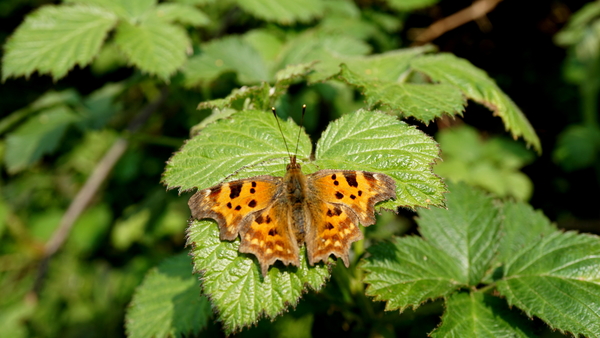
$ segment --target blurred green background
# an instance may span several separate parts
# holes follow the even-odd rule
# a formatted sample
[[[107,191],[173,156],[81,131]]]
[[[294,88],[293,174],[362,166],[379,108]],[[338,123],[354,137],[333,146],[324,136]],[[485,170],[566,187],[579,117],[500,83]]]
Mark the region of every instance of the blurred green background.
[[[29,77],[7,78],[0,86],[0,154],[3,160],[0,188],[0,337],[124,337],[124,315],[135,287],[139,285],[147,271],[165,258],[183,251],[185,226],[190,215],[187,205],[188,195],[166,190],[160,183],[164,164],[189,136],[190,129],[210,114],[209,110],[196,110],[197,103],[225,96],[241,84],[233,72],[222,73],[213,80],[194,87],[184,86],[178,73],[168,83],[127,66],[116,52],[106,49],[89,67],[76,67],[60,80],[35,73]],[[500,119],[491,115],[486,108],[471,102],[463,118],[439,120],[427,126],[411,121],[439,141],[444,161],[434,169],[441,177],[461,179],[504,197],[528,201],[562,228],[600,234],[600,132],[598,128],[598,101],[600,85],[600,2],[578,1],[529,1],[525,7],[522,2],[505,0],[484,16],[448,31],[431,41],[441,51],[452,52],[486,71],[523,111],[542,140],[543,153],[539,156],[519,141],[511,141]],[[201,42],[263,28],[289,35],[320,25],[332,31],[354,27],[374,54],[415,45],[422,29],[471,5],[473,1],[356,1],[346,7],[341,0],[330,5],[359,9],[361,15],[352,21],[317,19],[286,25],[266,21],[230,2],[190,1],[207,14],[212,23],[201,27],[185,27],[195,49]],[[315,141],[330,120],[363,105],[358,93],[340,90],[331,84],[295,85],[279,104],[281,113],[298,119],[301,103],[307,103],[306,129]],[[67,208],[111,147],[121,138],[128,142],[107,179],[103,181],[51,260],[43,260],[46,245],[55,235]],[[3,0],[0,4],[0,40],[3,44],[30,12],[43,5],[59,2],[35,0]],[[389,233],[416,233],[411,211],[402,211],[398,219],[385,216],[370,238],[386,238]],[[137,116],[153,102],[160,104],[136,127]],[[332,327],[324,320],[315,319],[314,326],[326,332]],[[421,318],[426,328],[435,326],[426,315]],[[207,332],[216,333],[219,327],[212,323]],[[304,310],[301,304],[296,313],[300,319]],[[410,323],[411,313],[402,318]],[[417,6],[398,6],[415,2]]]

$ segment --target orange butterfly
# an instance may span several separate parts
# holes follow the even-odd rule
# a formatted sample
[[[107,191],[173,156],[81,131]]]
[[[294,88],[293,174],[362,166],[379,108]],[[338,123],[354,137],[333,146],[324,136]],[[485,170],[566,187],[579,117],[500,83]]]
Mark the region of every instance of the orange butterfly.
[[[290,155],[290,160],[284,177],[264,175],[224,183],[199,191],[191,197],[188,203],[194,218],[199,219],[211,218],[217,221],[220,231],[220,240],[235,240],[239,235],[242,240],[238,251],[255,255],[260,263],[262,275],[266,276],[269,266],[278,261],[300,267],[299,246],[306,244],[308,260],[311,265],[328,259],[331,254],[341,258],[346,266],[349,267],[349,251],[352,243],[364,237],[358,227],[359,221],[364,227],[375,223],[374,205],[379,202],[396,197],[396,186],[394,180],[385,174],[361,171],[343,170],[322,170],[306,175],[302,172],[295,155]]]

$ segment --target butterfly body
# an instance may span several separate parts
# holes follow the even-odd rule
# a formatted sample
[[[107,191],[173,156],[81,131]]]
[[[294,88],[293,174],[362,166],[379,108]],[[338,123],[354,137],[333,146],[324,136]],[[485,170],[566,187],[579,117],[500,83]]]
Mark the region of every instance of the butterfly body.
[[[349,263],[349,251],[352,243],[364,237],[358,227],[359,222],[367,227],[375,222],[374,205],[378,202],[396,197],[394,180],[385,174],[347,170],[321,170],[305,176],[295,156],[291,156],[284,177],[265,175],[224,183],[197,192],[188,203],[195,219],[213,218],[219,224],[221,240],[233,240],[239,236],[242,240],[238,251],[255,255],[260,263],[262,275],[266,275],[268,268],[278,260],[287,265],[300,266],[299,248],[306,244],[308,261],[310,265],[327,260],[331,254],[341,258],[347,267]]]

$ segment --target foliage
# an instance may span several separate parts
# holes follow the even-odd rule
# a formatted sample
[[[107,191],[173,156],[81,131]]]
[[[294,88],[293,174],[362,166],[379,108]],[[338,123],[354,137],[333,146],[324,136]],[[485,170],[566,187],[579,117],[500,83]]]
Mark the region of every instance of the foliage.
[[[369,8],[360,2],[337,0],[274,1],[152,0],[66,0],[59,4],[43,0],[1,3],[0,16],[19,18],[6,31],[2,59],[3,102],[13,111],[0,119],[0,153],[4,165],[0,194],[0,336],[195,336],[231,334],[304,336],[343,329],[362,336],[424,335],[441,336],[532,336],[549,329],[572,335],[600,336],[596,299],[600,296],[600,239],[594,235],[560,231],[543,214],[524,202],[530,198],[536,178],[519,171],[539,159],[516,142],[466,126],[441,129],[451,119],[500,117],[498,133],[504,129],[541,155],[542,142],[520,108],[503,90],[507,80],[473,62],[431,45],[410,46],[411,23],[436,12],[427,10],[451,5],[434,0],[382,1]],[[365,170],[390,175],[396,184],[396,198],[377,204],[378,223],[361,229],[366,238],[354,244],[349,269],[332,259],[310,267],[301,248],[301,266],[294,269],[275,264],[264,278],[254,256],[238,253],[239,240],[221,241],[214,220],[189,220],[188,193],[230,180],[268,174],[282,177],[290,155],[297,155],[305,175],[323,169]],[[598,89],[598,5],[592,2],[577,13],[554,40],[569,49],[564,74],[581,89],[583,121],[564,130],[552,157],[565,170],[576,171],[597,165],[600,141],[595,113]],[[461,180],[520,202],[498,198],[454,180]],[[307,105],[306,116],[300,114],[302,103]],[[411,226],[416,212],[418,229]]]

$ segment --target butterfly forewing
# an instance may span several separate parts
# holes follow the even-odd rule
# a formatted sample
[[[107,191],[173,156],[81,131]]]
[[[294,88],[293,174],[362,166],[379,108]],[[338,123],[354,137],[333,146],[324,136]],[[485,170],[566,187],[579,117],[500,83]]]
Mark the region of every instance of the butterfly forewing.
[[[353,211],[358,217],[361,224],[367,226],[375,223],[374,210],[374,205],[381,201],[396,197],[396,188],[394,180],[390,177],[384,174],[360,171],[340,170],[321,170],[308,176],[308,185],[314,195],[326,202],[345,205]]]
[[[220,238],[223,240],[234,240],[238,235],[243,224],[249,221],[252,213],[263,209],[273,203],[281,189],[281,178],[265,175],[246,179],[233,181],[217,185],[213,187],[199,191],[189,199],[188,204],[192,212],[192,216],[197,219],[211,218],[216,220],[220,229]]]

